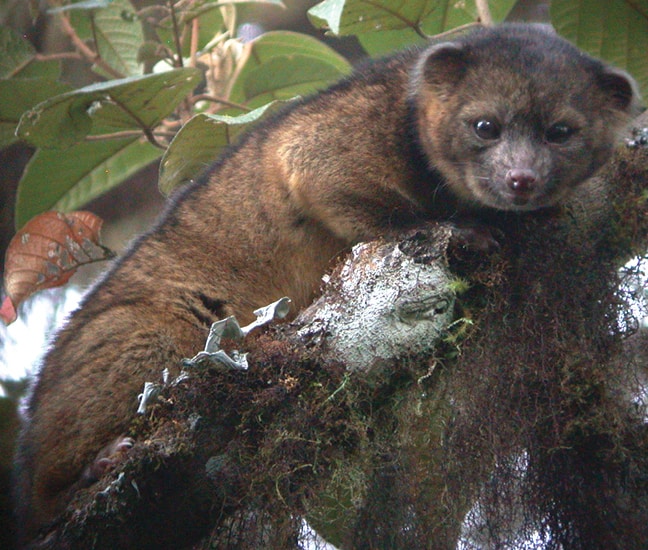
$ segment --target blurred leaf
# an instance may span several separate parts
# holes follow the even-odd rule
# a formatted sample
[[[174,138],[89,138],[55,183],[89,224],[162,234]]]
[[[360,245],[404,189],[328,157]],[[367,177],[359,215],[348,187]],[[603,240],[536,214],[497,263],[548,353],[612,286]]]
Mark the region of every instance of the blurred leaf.
[[[313,57],[298,54],[294,54],[290,56],[276,57],[250,72],[249,77],[244,83],[243,92],[246,98],[245,103],[251,103],[255,105],[261,102],[266,103],[275,99],[286,99],[297,95],[310,93],[326,87],[343,76],[336,68]]]
[[[33,23],[34,22],[35,22],[39,15],[40,11],[40,5],[39,7],[40,1],[38,0],[29,0],[29,12]]]
[[[198,43],[198,51],[202,50],[215,36],[224,31],[224,21],[220,10],[210,10],[200,16],[199,34]],[[176,44],[174,39],[173,30],[171,19],[167,17],[160,22],[160,26],[156,29],[156,33],[161,43],[171,51],[176,53]],[[188,58],[191,53],[191,40],[185,40],[181,52],[183,57]]]
[[[275,101],[242,115],[236,116],[225,116],[201,114],[195,116],[183,126],[173,140],[163,157],[160,166],[159,186],[162,193],[169,194],[172,190],[195,177],[207,166],[214,162],[223,148],[231,144],[236,137],[251,124],[256,122],[276,111],[288,102],[282,101]]]
[[[142,74],[143,67],[138,58],[138,50],[145,41],[141,20],[136,10],[129,0],[89,0],[50,9],[48,13],[56,13],[70,10],[70,20],[78,36],[83,40],[96,40],[95,47],[104,62],[123,77]],[[114,74],[109,74],[100,65],[94,64],[93,69],[96,73],[109,78],[114,78]]]
[[[0,57],[0,78],[27,78],[42,77],[54,80],[60,76],[60,63],[57,61],[37,61],[35,57],[37,53],[31,44],[9,28],[0,26],[0,51],[2,54]]]
[[[92,213],[76,211],[66,215],[56,212],[46,212],[31,219],[12,239],[7,249],[4,276],[4,286],[13,308],[13,321],[15,317],[15,311],[26,298],[37,291],[62,285],[66,283],[80,265],[102,260],[112,257],[112,252],[100,244],[100,231],[103,221]],[[2,305],[5,312],[4,317],[11,318],[11,309],[6,303]]]
[[[557,32],[582,49],[613,64],[630,72],[638,82],[645,96],[648,92],[648,18],[648,0],[635,0],[631,1],[617,0],[554,0],[551,4],[551,14],[552,22]]]
[[[86,4],[84,2],[73,4],[68,4],[57,9],[64,11],[70,10],[67,15],[71,24],[79,38],[85,41],[92,41],[93,39],[91,20],[94,16],[94,12],[98,9],[103,9],[109,5],[110,0],[99,0],[96,2],[88,2],[88,6],[82,9],[76,9],[81,4]],[[93,7],[92,4],[98,4]]]
[[[342,74],[350,72],[351,68],[348,61],[334,50],[316,38],[300,33],[288,31],[271,31],[263,34],[251,42],[251,57],[242,73],[244,75],[246,69],[253,68],[263,64],[274,57],[290,55],[296,53],[314,57],[334,67]]]
[[[285,7],[284,3],[279,0],[200,0],[187,4],[186,9],[178,10],[177,14],[179,25],[186,25],[198,17],[199,23],[198,51],[201,52],[212,39],[227,29],[220,8],[227,5],[246,4],[260,4],[265,5],[264,9],[270,6],[275,6],[281,8]],[[167,17],[160,22],[160,26],[156,31],[161,42],[172,51],[177,51],[173,33],[171,18]],[[184,40],[182,56],[187,58],[190,54],[190,40]]]
[[[33,58],[35,51],[31,45],[12,30],[6,27],[0,27],[0,50],[4,53],[0,58],[0,77],[6,78],[14,76],[13,72],[28,62]]]
[[[372,57],[382,56],[414,44],[425,44],[426,40],[411,29],[402,29],[404,30],[385,31],[368,33],[360,35],[357,38],[365,51]]]
[[[132,77],[92,85],[48,99],[23,114],[17,130],[18,136],[34,146],[48,148],[66,148],[78,143],[90,134],[99,134],[122,129],[152,128],[173,111],[177,105],[199,82],[203,74],[196,68],[183,68],[157,74]]]
[[[152,67],[158,62],[168,57],[167,54],[157,41],[145,41],[140,47],[138,51],[138,61],[143,64]]]
[[[284,7],[283,2],[276,0],[234,0],[230,2],[224,1],[209,1],[195,2],[186,10],[180,11],[180,24],[190,23],[192,19],[199,18],[199,26],[198,49],[199,53],[204,53],[202,50],[217,36],[226,30],[223,16],[219,8],[228,4],[266,4],[270,6]],[[173,36],[171,20],[168,16],[160,22],[160,27],[155,30],[162,44],[172,51],[176,52],[176,46]],[[190,40],[185,40],[182,49],[182,56],[188,58],[190,54]]]
[[[122,76],[128,76],[142,74],[143,68],[137,57],[140,46],[144,43],[144,35],[141,23],[135,9],[129,0],[113,0],[108,7],[98,10],[94,13],[96,44],[97,51],[103,60]],[[110,77],[96,64],[92,69],[99,74]]]
[[[250,48],[250,54],[233,87],[230,94],[231,101],[253,107],[258,107],[276,99],[288,99],[297,95],[306,95],[326,87],[349,73],[351,69],[350,64],[332,49],[318,40],[302,34],[285,31],[277,31],[263,34],[245,47]]]
[[[93,11],[99,9],[106,8],[111,4],[112,0],[86,0],[71,4],[57,7],[51,8],[47,10],[49,14],[53,14],[62,12],[66,11],[79,10]]]
[[[69,149],[62,155],[60,151],[40,149],[30,159],[18,187],[16,209],[16,227],[19,228],[35,215],[48,210],[72,211],[78,209],[92,199],[106,192],[161,156],[162,150],[138,139],[122,139],[81,143]]]
[[[199,0],[190,5],[188,9],[182,11],[181,22],[187,22],[196,17],[200,17],[210,11],[227,5],[246,4],[260,4],[273,5],[278,7],[285,8],[283,1],[279,0]]]
[[[34,105],[46,100],[50,97],[67,92],[70,88],[66,85],[47,78],[26,78],[22,79],[16,79],[0,80],[0,148],[5,147],[18,140],[15,134],[18,123],[22,114]]]

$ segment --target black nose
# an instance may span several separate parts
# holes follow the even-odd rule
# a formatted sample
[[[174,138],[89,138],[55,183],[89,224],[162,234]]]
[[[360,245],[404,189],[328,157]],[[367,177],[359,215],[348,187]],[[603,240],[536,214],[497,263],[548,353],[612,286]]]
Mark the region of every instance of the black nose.
[[[516,192],[523,193],[531,191],[534,187],[537,180],[537,175],[535,171],[530,169],[512,169],[507,172],[505,181],[509,188]]]

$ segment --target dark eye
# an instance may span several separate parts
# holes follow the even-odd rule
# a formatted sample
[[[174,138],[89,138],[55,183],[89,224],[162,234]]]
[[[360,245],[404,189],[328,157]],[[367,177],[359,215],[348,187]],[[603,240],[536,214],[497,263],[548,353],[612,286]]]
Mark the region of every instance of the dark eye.
[[[501,128],[498,122],[488,119],[480,119],[473,123],[473,128],[477,136],[482,139],[487,140],[494,140],[499,138],[501,134]]]
[[[547,142],[559,144],[564,143],[575,133],[575,129],[566,124],[562,123],[557,123],[548,128],[545,133],[545,138]]]

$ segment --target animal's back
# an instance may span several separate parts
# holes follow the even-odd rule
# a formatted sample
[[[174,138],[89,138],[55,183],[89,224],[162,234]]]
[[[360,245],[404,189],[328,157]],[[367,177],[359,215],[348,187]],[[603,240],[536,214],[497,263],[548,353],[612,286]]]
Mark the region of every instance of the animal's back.
[[[288,158],[302,155],[290,146],[301,147],[304,137],[332,145],[326,138],[329,123],[318,110],[334,108],[340,94],[333,92],[327,98],[308,100],[262,127],[224,155],[201,181],[181,193],[155,228],[139,239],[85,298],[58,335],[44,359],[26,409],[28,420],[20,439],[17,460],[16,491],[21,528],[27,538],[61,512],[75,491],[94,480],[89,468],[113,441],[127,433],[144,381],[159,381],[163,368],[176,369],[182,358],[190,357],[203,348],[211,323],[233,313],[243,322],[251,321],[253,310],[288,294],[296,310],[312,300],[332,259],[350,245],[294,202],[286,174]],[[318,159],[307,146],[304,155],[312,155],[313,170],[329,170],[339,159]],[[317,106],[318,102],[333,103],[333,107]],[[338,139],[349,140],[348,134],[341,132]]]

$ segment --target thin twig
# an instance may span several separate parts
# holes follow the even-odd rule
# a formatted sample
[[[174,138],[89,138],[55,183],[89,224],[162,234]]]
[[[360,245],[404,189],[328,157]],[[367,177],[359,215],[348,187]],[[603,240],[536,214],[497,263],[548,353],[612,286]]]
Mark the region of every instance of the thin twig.
[[[199,20],[197,17],[192,20],[191,36],[190,51],[190,66],[195,68],[197,61],[197,54],[199,42],[199,31],[200,29]]]
[[[489,7],[488,0],[475,0],[477,10],[480,21],[483,25],[488,27],[493,26],[493,19]]]
[[[89,135],[84,138],[84,142],[93,142],[124,139],[141,137],[143,131],[137,130],[128,130],[126,131],[116,132],[107,134]],[[169,139],[174,138],[175,132],[155,131],[154,135],[162,138]],[[158,143],[157,145],[153,144],[155,146],[159,148],[167,148]]]
[[[98,66],[107,73],[114,78],[123,78],[124,76],[113,68],[102,59],[100,55],[89,47],[81,40],[65,15],[61,14],[59,18],[63,32],[65,33],[82,56]]]
[[[176,62],[175,66],[179,68],[183,67],[182,48],[180,37],[180,33],[177,19],[174,5],[172,0],[168,0],[168,4],[173,27],[173,33],[176,49]]]
[[[60,52],[62,53],[48,54],[44,54],[36,53],[31,57],[18,64],[11,72],[6,75],[6,78],[12,78],[18,74],[33,62],[37,62],[62,59],[82,59],[82,56],[77,52]]]
[[[124,104],[115,98],[116,97],[111,96],[111,100],[117,105],[134,120],[141,129],[148,141],[154,146],[162,149],[166,149],[166,147],[158,142],[151,128],[147,125],[144,122],[137,114],[132,111]]]
[[[482,25],[479,23],[471,22],[449,30],[443,32],[433,36],[436,41],[441,38],[445,38],[447,36],[453,36],[466,30],[468,30],[476,27],[480,27]]]
[[[36,53],[33,58],[34,61],[46,61],[66,59],[81,59],[84,57],[78,52],[59,52],[57,53],[47,53],[49,54]],[[25,64],[29,63],[28,60]]]
[[[416,34],[422,38],[426,40],[430,40],[430,35],[429,35],[424,32],[419,24],[416,24],[412,27]]]

